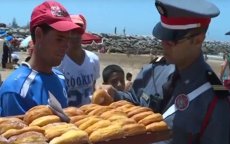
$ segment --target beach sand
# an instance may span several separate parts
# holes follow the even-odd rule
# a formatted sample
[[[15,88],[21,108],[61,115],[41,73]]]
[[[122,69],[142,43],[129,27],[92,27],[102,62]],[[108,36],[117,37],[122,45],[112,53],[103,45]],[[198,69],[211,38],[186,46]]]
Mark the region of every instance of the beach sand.
[[[111,64],[115,64],[119,65],[124,69],[125,73],[130,72],[133,74],[133,80],[144,65],[149,63],[151,61],[151,57],[153,56],[145,55],[132,55],[128,56],[125,54],[101,54],[97,53],[100,59],[100,70],[101,70],[100,74],[101,74],[103,70],[107,65]],[[218,60],[214,60],[208,59],[207,61],[211,66],[217,75],[219,75],[220,66],[222,62],[223,61]],[[6,69],[2,70],[1,68],[0,74],[1,72],[2,80],[5,80],[9,74],[14,70],[10,69]],[[18,52],[18,53],[20,57],[20,62],[24,60],[28,56],[26,52]],[[97,82],[97,85],[100,85],[102,82],[102,75]]]

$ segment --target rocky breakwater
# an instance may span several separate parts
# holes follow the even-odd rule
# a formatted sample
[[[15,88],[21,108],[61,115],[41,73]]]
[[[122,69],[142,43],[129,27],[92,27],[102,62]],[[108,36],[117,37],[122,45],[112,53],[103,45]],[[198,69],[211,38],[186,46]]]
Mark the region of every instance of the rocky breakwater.
[[[116,35],[108,34],[100,33],[102,34],[97,34],[103,37],[103,44],[102,44],[95,46],[86,46],[87,49],[93,50],[97,50],[103,47],[105,48],[105,51],[113,53],[117,53],[134,54],[151,54],[155,55],[162,54],[162,48],[159,40],[151,36],[147,36],[129,35]],[[217,55],[221,53],[228,52],[230,52],[230,42],[210,41],[205,41],[202,48],[205,54]]]

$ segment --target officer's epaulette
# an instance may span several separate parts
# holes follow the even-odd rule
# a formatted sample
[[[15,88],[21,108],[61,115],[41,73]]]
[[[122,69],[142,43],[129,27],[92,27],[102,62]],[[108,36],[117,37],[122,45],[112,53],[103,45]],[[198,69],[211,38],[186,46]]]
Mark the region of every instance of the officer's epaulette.
[[[150,64],[166,64],[166,59],[163,57],[157,57],[155,58],[148,63]]]
[[[206,76],[207,74],[207,78],[210,83],[212,86],[216,96],[221,97],[226,97],[230,95],[229,90],[225,87],[224,87],[222,83],[215,73],[211,71],[207,71]]]

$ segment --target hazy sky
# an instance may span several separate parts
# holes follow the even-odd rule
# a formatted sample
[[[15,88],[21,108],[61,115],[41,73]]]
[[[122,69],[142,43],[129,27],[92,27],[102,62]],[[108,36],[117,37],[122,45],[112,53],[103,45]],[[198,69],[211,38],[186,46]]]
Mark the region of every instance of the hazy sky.
[[[123,29],[126,28],[126,34],[135,35],[151,35],[153,27],[159,20],[159,15],[155,8],[154,4],[154,0],[56,0],[63,4],[69,12],[71,14],[76,14],[80,13],[84,15],[87,20],[87,30],[92,32],[105,33],[113,33],[116,25],[118,33],[122,34]],[[7,24],[12,23],[13,18],[16,18],[17,22],[20,26],[25,25],[29,22],[31,13],[34,7],[39,4],[45,0],[1,0],[0,18],[0,22],[3,22]],[[230,30],[230,0],[209,0],[216,4],[220,8],[221,13],[218,17],[213,19],[207,34],[207,39],[211,40],[230,41],[230,36],[226,36],[225,33]]]

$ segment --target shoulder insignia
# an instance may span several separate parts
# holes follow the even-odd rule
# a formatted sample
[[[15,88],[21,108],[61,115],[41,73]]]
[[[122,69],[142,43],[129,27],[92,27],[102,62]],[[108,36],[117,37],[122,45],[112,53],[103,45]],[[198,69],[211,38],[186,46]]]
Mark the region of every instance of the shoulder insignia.
[[[221,97],[226,97],[230,95],[229,90],[223,86],[222,82],[220,80],[216,75],[215,73],[211,71],[207,71],[207,79],[210,83],[211,84],[216,95],[216,96]]]
[[[150,64],[159,64],[157,63],[161,64],[165,64],[166,63],[166,59],[163,57],[157,57],[150,61]]]

